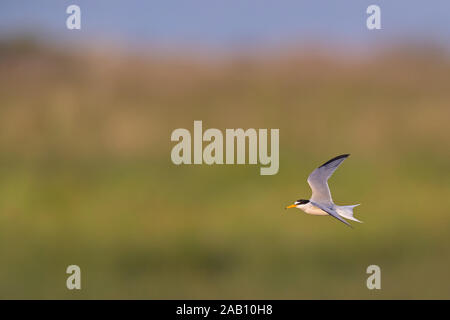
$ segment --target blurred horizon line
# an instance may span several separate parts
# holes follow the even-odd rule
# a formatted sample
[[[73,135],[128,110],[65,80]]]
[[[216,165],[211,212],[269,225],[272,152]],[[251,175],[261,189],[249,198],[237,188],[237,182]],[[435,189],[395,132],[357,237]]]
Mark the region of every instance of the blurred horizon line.
[[[387,41],[383,41],[372,47],[368,47],[362,44],[345,44],[333,42],[321,41],[314,39],[299,41],[286,41],[278,45],[267,44],[263,45],[234,46],[227,49],[219,48],[212,45],[163,44],[153,43],[147,43],[143,45],[129,45],[117,39],[113,40],[78,39],[78,41],[56,41],[50,36],[45,36],[29,31],[22,31],[13,33],[0,35],[0,50],[7,48],[16,50],[21,48],[55,50],[62,53],[72,53],[76,54],[89,53],[107,53],[116,56],[128,55],[145,57],[150,56],[172,58],[182,56],[186,58],[199,58],[205,61],[226,60],[230,58],[250,58],[275,59],[293,56],[317,56],[323,58],[340,60],[344,61],[373,59],[387,54],[398,53],[417,56],[422,54],[450,58],[450,47],[435,39],[418,38],[400,39],[391,39]]]

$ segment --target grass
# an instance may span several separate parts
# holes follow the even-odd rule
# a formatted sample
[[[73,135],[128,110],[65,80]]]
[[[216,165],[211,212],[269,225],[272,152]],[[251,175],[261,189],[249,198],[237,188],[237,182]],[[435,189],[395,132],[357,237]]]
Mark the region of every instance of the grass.
[[[0,298],[156,298],[257,298],[287,299],[306,298],[450,298],[450,278],[446,275],[450,264],[448,250],[450,218],[449,182],[450,138],[446,121],[450,117],[448,84],[450,66],[448,56],[414,56],[414,50],[388,52],[371,60],[353,63],[334,59],[318,61],[301,52],[262,60],[224,60],[202,63],[188,57],[142,57],[83,55],[71,55],[51,48],[0,46],[0,252]],[[280,172],[274,176],[259,176],[259,166],[174,166],[170,161],[170,132],[181,127],[192,130],[193,120],[203,120],[204,128],[280,128]],[[306,216],[299,211],[282,209],[293,200],[310,197],[306,179],[312,169],[335,155],[348,152],[352,154],[329,181],[336,204],[360,204],[355,215],[365,223],[352,229],[330,218]],[[67,265],[78,264],[82,271],[82,291],[70,292],[65,287]],[[372,263],[382,267],[382,291],[369,291],[366,287],[366,267]]]

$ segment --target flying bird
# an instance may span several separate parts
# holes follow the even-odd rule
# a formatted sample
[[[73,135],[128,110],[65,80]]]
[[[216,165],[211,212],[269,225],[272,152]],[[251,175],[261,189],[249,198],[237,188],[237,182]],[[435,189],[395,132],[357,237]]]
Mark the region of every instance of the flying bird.
[[[291,205],[286,207],[286,209],[291,208],[298,208],[304,211],[305,213],[313,215],[330,215],[349,226],[352,227],[345,219],[361,222],[353,216],[353,208],[360,204],[355,205],[339,206],[333,202],[327,181],[338,167],[350,154],[342,154],[328,161],[313,171],[309,176],[307,181],[312,190],[312,197],[308,200],[301,199],[296,201]]]

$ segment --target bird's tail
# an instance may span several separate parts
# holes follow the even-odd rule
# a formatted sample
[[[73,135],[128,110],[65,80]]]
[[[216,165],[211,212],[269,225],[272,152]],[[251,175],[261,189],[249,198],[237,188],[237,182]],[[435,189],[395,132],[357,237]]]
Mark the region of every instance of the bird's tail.
[[[359,204],[355,205],[341,206],[337,206],[336,212],[341,216],[347,219],[362,223],[362,221],[360,221],[353,216],[353,211],[354,207],[359,206]]]

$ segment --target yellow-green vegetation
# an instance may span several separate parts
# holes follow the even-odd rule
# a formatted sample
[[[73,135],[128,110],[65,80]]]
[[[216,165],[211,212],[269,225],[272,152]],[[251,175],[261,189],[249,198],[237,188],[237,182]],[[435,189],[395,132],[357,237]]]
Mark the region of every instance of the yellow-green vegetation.
[[[332,57],[326,53],[299,50],[268,56],[240,56],[212,59],[206,56],[121,53],[113,54],[100,50],[65,52],[18,42],[0,44],[0,298],[271,298],[275,299],[322,298],[450,298],[450,128],[450,59],[442,52],[407,47],[383,52],[368,59]],[[201,120],[207,128],[280,128],[280,172],[273,176],[260,176],[258,165],[176,166],[170,161],[170,133],[177,128],[191,128],[194,120]],[[316,166],[341,153],[352,153],[329,181],[335,202],[340,205],[361,203],[354,216],[365,222],[351,229],[332,218],[308,216],[298,210],[283,210],[294,200],[311,196],[305,179]],[[65,268],[72,263],[82,267],[82,291],[67,291]],[[365,269],[373,263],[382,267],[382,290],[367,290]]]

